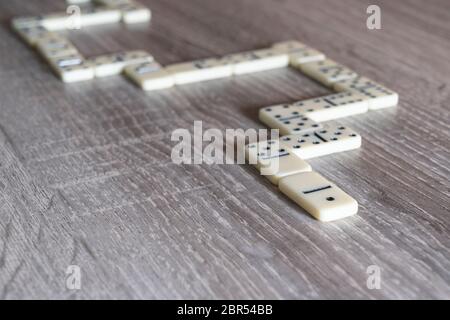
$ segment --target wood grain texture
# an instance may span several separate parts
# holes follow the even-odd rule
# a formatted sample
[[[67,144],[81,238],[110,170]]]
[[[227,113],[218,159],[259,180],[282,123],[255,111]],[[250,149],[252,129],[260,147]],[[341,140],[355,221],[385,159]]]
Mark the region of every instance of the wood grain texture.
[[[0,298],[68,298],[79,299],[206,298],[296,298],[366,298],[450,298],[450,202],[449,198],[450,150],[449,76],[450,72],[450,6],[447,0],[376,1],[382,8],[382,30],[370,31],[366,28],[366,7],[374,1],[239,0],[217,1],[139,0],[152,8],[153,22],[144,26],[105,26],[74,32],[69,35],[86,56],[129,49],[146,49],[161,63],[165,64],[265,47],[278,40],[297,39],[312,46],[336,60],[400,93],[399,107],[340,120],[363,135],[362,149],[309,161],[313,168],[351,194],[360,204],[359,216],[328,224],[315,221],[247,165],[174,165],[170,159],[170,133],[177,128],[192,128],[193,120],[202,120],[205,128],[263,128],[257,117],[260,106],[322,95],[328,90],[288,68],[186,86],[147,94],[120,76],[66,86],[54,77],[49,67],[10,30],[8,22],[14,16],[64,10],[64,1],[1,1],[0,7]],[[65,288],[65,268],[74,263],[82,269],[82,289],[74,292]],[[366,267],[377,264],[381,269],[381,290],[366,289]]]

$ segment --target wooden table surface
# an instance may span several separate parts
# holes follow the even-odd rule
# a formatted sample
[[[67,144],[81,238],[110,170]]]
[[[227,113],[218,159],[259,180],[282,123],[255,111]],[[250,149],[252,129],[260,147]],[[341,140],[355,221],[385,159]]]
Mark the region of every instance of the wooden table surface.
[[[450,58],[450,3],[446,0],[375,1],[381,8],[382,30],[366,29],[366,7],[373,1],[219,0],[140,0],[151,7],[154,17],[150,25],[93,27],[69,33],[71,38],[86,56],[131,49],[147,49],[162,65],[266,47],[277,41],[296,39],[314,47],[361,74],[378,81],[400,94],[400,106],[339,120],[363,135],[362,149],[308,161],[314,169],[342,187],[359,202],[359,215],[333,223],[319,223],[298,207],[248,165],[177,165],[171,162],[171,132],[178,127],[192,129],[194,120],[203,120],[203,128],[263,128],[257,117],[259,107],[326,94],[329,90],[289,68],[146,93],[121,76],[64,86],[51,72],[48,66],[9,29],[11,17],[65,10],[65,2],[54,0],[0,2],[0,298],[138,298],[199,298],[350,299],[450,298],[450,202],[449,198],[450,154]],[[66,271],[69,265],[80,266],[82,283],[80,291],[66,288]],[[381,268],[381,289],[368,289],[366,270],[371,264]]]

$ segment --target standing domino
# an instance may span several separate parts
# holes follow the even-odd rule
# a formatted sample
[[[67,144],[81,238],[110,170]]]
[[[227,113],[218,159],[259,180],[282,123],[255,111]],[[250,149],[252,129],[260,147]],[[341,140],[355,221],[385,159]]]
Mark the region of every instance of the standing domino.
[[[284,177],[300,172],[311,171],[311,168],[309,164],[295,155],[285,148],[281,147],[278,140],[268,140],[262,142],[250,144],[246,146],[246,156],[249,163],[255,165],[259,170],[262,175],[269,179],[273,184],[277,185],[279,180]]]
[[[156,90],[163,89],[171,87],[175,84],[174,79],[171,74],[161,67],[161,65],[155,62],[148,62],[129,66],[125,68],[125,73],[131,80],[137,84],[144,90]]]
[[[326,179],[316,172],[304,172],[282,178],[279,183],[279,190],[307,211],[318,220],[326,222],[340,219],[351,216],[357,213],[358,209],[358,204],[356,200],[351,197],[338,187]]]
[[[303,64],[300,67],[303,73],[320,82],[329,87],[332,87],[335,82],[343,80],[351,79],[357,77],[356,73],[348,68],[330,59],[325,60]]]
[[[284,105],[279,105],[262,108],[259,112],[259,119],[270,128],[275,129],[279,129],[281,135],[298,134],[318,129],[322,127],[322,126],[304,115],[302,108],[289,104],[282,104]]]
[[[347,91],[348,92],[343,92],[312,99],[304,100],[295,103],[292,105],[299,107],[300,111],[313,120],[319,122],[327,121],[349,116],[364,113],[368,111],[368,98],[355,92]]]
[[[398,94],[371,80],[362,76],[358,76],[357,78],[341,81],[334,84],[334,89],[337,91],[354,91],[368,98],[369,109],[372,110],[395,106],[398,104]]]
[[[290,150],[299,157],[306,160],[312,158],[355,149],[359,148],[361,145],[361,136],[352,130],[343,126],[334,124],[325,124],[322,129],[307,133],[292,135],[288,135],[280,138],[280,145]]]

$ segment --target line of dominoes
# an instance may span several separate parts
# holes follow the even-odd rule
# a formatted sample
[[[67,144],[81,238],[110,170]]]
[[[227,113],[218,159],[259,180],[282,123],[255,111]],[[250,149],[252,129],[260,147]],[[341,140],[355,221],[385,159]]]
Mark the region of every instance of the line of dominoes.
[[[77,17],[71,17],[66,12],[54,13],[32,17],[21,17],[13,19],[12,24],[13,28],[27,44],[36,49],[49,64],[62,81],[69,83],[90,80],[96,77],[103,77],[122,73],[126,67],[135,64],[153,61],[153,57],[145,51],[133,51],[110,54],[88,59],[84,57],[70,41],[57,31],[74,28],[71,24],[77,23],[79,28],[90,26],[122,22],[126,24],[148,22],[151,18],[151,11],[147,8],[132,0],[94,0],[92,4],[87,0],[69,0],[68,4],[91,4],[82,6]]]
[[[172,86],[217,79],[296,65],[306,62],[318,61],[324,58],[321,53],[303,45],[301,47],[282,44],[277,44],[269,48],[186,62],[163,66],[154,60],[152,56],[144,51],[123,52],[86,59],[67,38],[55,32],[67,28],[67,14],[53,14],[36,17],[17,18],[13,20],[12,26],[28,44],[36,48],[62,80],[67,83],[90,80],[96,77],[102,77],[115,75],[123,73],[132,81],[145,90],[158,90],[172,87]],[[117,22],[121,19],[125,21],[140,22],[148,20],[151,16],[143,14],[149,9],[140,6],[129,0],[96,0],[103,5],[90,7],[81,13],[81,26]],[[122,4],[133,5],[133,11],[129,8],[125,12]],[[137,14],[142,11],[141,15]]]
[[[337,93],[311,99],[261,108],[258,119],[270,128],[279,130],[281,137],[277,140],[269,140],[247,145],[247,159],[259,169],[262,175],[266,176],[271,182],[279,186],[280,191],[302,207],[318,220],[331,221],[347,217],[356,214],[358,210],[358,203],[341,189],[311,169],[310,165],[304,161],[312,158],[355,149],[361,147],[361,136],[349,128],[335,123],[322,123],[327,121],[363,113],[373,110],[396,106],[398,102],[398,94],[336,62],[327,58],[321,53],[322,59],[314,61],[300,61],[294,48],[301,48],[305,45],[295,41],[289,41],[277,45],[293,49],[294,55],[289,57],[290,65],[298,69],[306,75],[328,87],[334,89]],[[319,55],[318,51],[314,49],[315,55]]]

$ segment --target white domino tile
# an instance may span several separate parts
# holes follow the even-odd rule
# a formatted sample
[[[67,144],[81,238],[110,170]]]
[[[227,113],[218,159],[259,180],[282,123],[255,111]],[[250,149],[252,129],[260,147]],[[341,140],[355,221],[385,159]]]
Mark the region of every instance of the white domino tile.
[[[15,30],[25,28],[30,28],[42,26],[42,16],[35,16],[31,17],[18,17],[13,19],[11,24],[12,26]]]
[[[78,64],[63,66],[59,66],[55,64],[51,64],[52,67],[56,74],[60,76],[61,80],[66,83],[70,83],[83,81],[90,80],[94,78],[94,71],[92,67],[84,62]]]
[[[372,110],[396,106],[398,103],[398,94],[375,82],[365,77],[359,76],[357,78],[336,82],[334,85],[334,89],[337,91],[354,91],[368,98],[369,109]]]
[[[292,105],[299,107],[299,110],[314,121],[319,122],[327,121],[363,113],[368,112],[368,98],[356,92],[350,91],[346,91],[325,96],[296,102]]]
[[[69,15],[65,12],[59,12],[61,13],[57,13],[47,14],[42,17],[42,25],[48,30],[53,31],[64,30],[68,28],[69,27],[70,19],[70,15]]]
[[[310,214],[318,220],[326,222],[333,221],[348,217],[356,214],[358,210],[358,202],[337,186],[316,172],[304,172],[282,178],[279,183],[279,189],[292,200],[298,204]]]
[[[65,37],[57,33],[51,33],[51,35],[41,40],[37,43],[37,46],[41,47],[42,49],[47,50],[59,49],[64,47],[68,44],[72,43]]]
[[[273,44],[272,47],[273,48],[279,50],[280,52],[284,52],[288,54],[294,51],[306,48],[308,46],[307,45],[296,40],[291,40],[287,41],[279,42]]]
[[[115,75],[122,73],[125,67],[133,64],[137,64],[154,61],[151,55],[144,51],[136,50],[138,51],[133,51],[123,52],[99,56],[94,58],[89,59],[89,63],[91,63],[95,73],[95,77],[103,77]]]
[[[307,46],[304,44],[297,41],[284,41],[286,42],[274,43],[273,48],[277,51],[285,53],[289,55],[289,63],[292,67],[299,68],[303,64],[318,61],[325,60],[326,56],[319,51]]]
[[[228,55],[223,58],[232,62],[232,73],[235,75],[239,75],[257,72],[286,67],[289,63],[289,56],[285,53],[269,48],[271,49],[264,49]]]
[[[113,8],[99,7],[94,7],[92,8],[82,8],[80,19],[80,23],[81,27],[100,25],[104,24],[117,23],[121,21],[122,16],[121,11]]]
[[[151,10],[148,8],[132,0],[97,0],[96,2],[109,8],[113,8],[121,11],[122,21],[127,24],[140,23],[147,22],[151,20]]]
[[[131,4],[123,5],[119,6],[118,9],[120,9],[122,13],[122,19],[124,23],[129,24],[140,23],[147,22],[151,20],[151,13],[150,9],[146,7],[136,3],[129,3]]]
[[[175,83],[174,79],[171,74],[161,67],[161,65],[155,62],[148,62],[136,65],[132,65],[125,68],[125,74],[134,82],[138,85],[144,90],[148,91],[153,90],[158,90],[172,87]]]
[[[74,55],[79,53],[75,46],[69,41],[65,37],[59,36],[53,37],[48,37],[42,40],[37,42],[36,47],[38,51],[45,59],[49,60],[53,60],[65,56]]]
[[[325,124],[323,128],[308,133],[284,136],[280,138],[280,145],[292,151],[296,155],[303,159],[308,159],[355,149],[360,148],[361,144],[361,136],[349,128],[338,124]]]
[[[259,170],[261,174],[274,184],[277,185],[279,180],[284,177],[301,172],[311,171],[311,168],[309,164],[295,155],[290,151],[280,145],[278,140],[268,140],[263,142],[248,144],[246,147],[246,156],[249,163],[255,165]]]
[[[113,23],[117,23],[121,21],[122,17],[122,13],[118,10],[113,8],[99,7],[82,7],[79,18],[79,27],[83,27],[99,25]],[[59,13],[55,13],[42,16],[42,24],[47,30],[54,31],[62,30],[70,28],[74,20],[65,12],[61,12]]]
[[[35,27],[24,27],[16,28],[16,31],[27,44],[31,46],[35,46],[38,42],[45,39],[46,38],[51,37],[55,37],[58,35],[57,34],[47,30],[47,29],[41,26],[37,26]]]
[[[72,54],[63,56],[48,60],[50,64],[50,65],[54,66],[58,68],[63,68],[78,65],[84,63],[84,58],[81,54],[77,53],[76,54]]]
[[[289,104],[281,104],[283,105],[278,105],[261,108],[259,112],[259,120],[270,128],[280,130],[280,135],[298,134],[303,133],[321,128],[322,125],[312,120],[303,114],[302,108]]]
[[[316,80],[329,87],[332,87],[335,82],[343,80],[351,79],[357,77],[356,73],[350,69],[330,59],[308,63],[302,64],[300,67],[302,72],[308,76]]]
[[[232,76],[232,65],[227,59],[219,58],[209,58],[211,59],[206,59],[189,62],[170,65],[164,68],[173,75],[176,84],[179,85],[190,83],[211,80]]]
[[[95,4],[109,8],[117,9],[117,7],[125,5],[133,4],[134,2],[131,0],[93,0]]]

